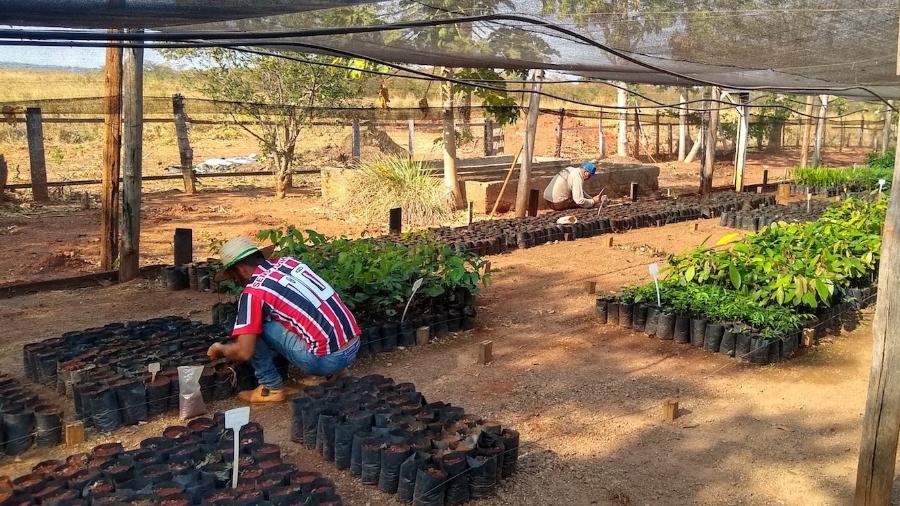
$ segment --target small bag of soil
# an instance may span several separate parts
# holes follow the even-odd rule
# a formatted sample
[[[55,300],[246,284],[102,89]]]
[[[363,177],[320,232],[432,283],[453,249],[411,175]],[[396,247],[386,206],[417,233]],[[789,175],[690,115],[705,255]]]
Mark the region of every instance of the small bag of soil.
[[[147,396],[144,384],[136,380],[123,380],[116,383],[114,387],[118,403],[120,407],[123,424],[128,425],[134,425],[139,422],[148,420]]]
[[[413,451],[405,460],[400,468],[397,492],[399,501],[407,503],[412,502],[413,499],[416,480],[419,468],[424,464],[427,459],[427,454],[421,452]]]
[[[413,506],[443,506],[445,501],[445,487],[448,477],[447,473],[436,464],[432,462],[426,462],[424,465],[420,466],[417,473],[413,497]]]
[[[674,314],[667,310],[661,310],[658,316],[656,335],[660,340],[672,340],[674,336],[675,318]]]
[[[729,326],[725,329],[719,349],[720,353],[733,357],[735,354],[737,334],[739,333],[739,329]]]
[[[357,431],[353,437],[351,449],[350,470],[352,475],[356,476],[360,476],[362,471],[362,447],[364,443],[374,441],[374,440],[370,431]]]
[[[659,307],[655,306],[648,306],[647,311],[646,324],[645,322],[644,332],[647,336],[651,337],[655,335],[657,331],[660,311]]]
[[[448,476],[448,481],[445,487],[445,498],[446,504],[451,506],[461,504],[470,499],[469,478],[467,471],[467,460],[465,454],[458,452],[452,452],[444,455],[441,459],[442,466]]]
[[[165,375],[159,374],[153,381],[148,383],[146,387],[147,399],[147,414],[148,418],[152,418],[161,415],[166,412],[170,404],[171,386],[172,386],[171,379]]]
[[[633,304],[627,303],[619,303],[618,312],[618,323],[620,327],[631,329],[632,328],[633,312]]]
[[[608,324],[608,300],[604,297],[598,297],[595,302],[595,310],[600,324]]]
[[[501,477],[506,478],[515,472],[517,467],[519,444],[519,432],[511,429],[503,429],[501,436],[505,450],[503,457],[503,463],[501,471]]]
[[[178,371],[179,383],[178,381],[179,393],[179,415],[181,419],[189,419],[206,413],[207,409],[203,399],[200,383],[200,378],[204,370],[204,366],[179,366]]]
[[[724,333],[724,325],[717,323],[709,323],[706,327],[704,342],[704,350],[711,352],[718,352],[721,345],[722,338]]]
[[[471,495],[472,499],[478,499],[488,497],[494,495],[497,479],[497,475],[496,460],[492,457],[480,455],[475,457],[469,457],[468,460],[471,488]]]
[[[676,315],[673,335],[675,342],[682,344],[686,344],[690,342],[690,320],[689,316],[680,313]]]
[[[636,331],[642,332],[645,330],[647,317],[647,311],[648,307],[647,304],[640,303],[638,304],[634,304],[632,312],[633,312],[632,319],[632,329]]]
[[[89,398],[93,424],[100,432],[111,432],[120,427],[122,423],[121,417],[121,413],[115,391],[109,388],[99,388],[85,393]]]
[[[408,444],[402,443],[389,445],[381,449],[381,466],[378,485],[379,490],[388,493],[393,494],[397,492],[401,465],[404,463],[411,450]]]
[[[48,447],[55,446],[61,443],[62,439],[62,420],[63,412],[60,408],[49,406],[42,406],[35,410],[35,423],[37,431],[35,438],[36,445],[39,447]]]
[[[349,469],[351,465],[352,449],[353,439],[357,429],[354,425],[348,422],[339,423],[334,426],[334,460],[335,464],[338,469]]]
[[[319,414],[318,421],[316,444],[316,450],[327,460],[334,461],[335,426],[338,416],[336,411],[332,410],[326,410]]]
[[[361,447],[361,475],[362,483],[366,485],[377,485],[380,477],[381,455],[381,451],[382,443],[375,439],[370,439],[363,443]]]
[[[691,334],[690,341],[692,346],[697,347],[703,347],[707,323],[707,320],[702,318],[693,318],[691,321]]]
[[[303,426],[303,443],[306,448],[311,449],[315,449],[317,444],[318,422],[319,416],[325,408],[324,402],[320,401],[314,400],[309,405],[303,412],[302,420]]]

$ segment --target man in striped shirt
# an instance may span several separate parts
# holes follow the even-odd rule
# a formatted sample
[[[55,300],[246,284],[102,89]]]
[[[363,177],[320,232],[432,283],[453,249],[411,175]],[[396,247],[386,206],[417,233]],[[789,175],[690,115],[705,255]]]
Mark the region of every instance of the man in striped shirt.
[[[231,278],[244,285],[238,304],[237,318],[232,334],[234,341],[228,344],[214,343],[207,352],[211,358],[226,357],[235,360],[252,362],[259,385],[255,390],[240,393],[239,398],[254,403],[284,401],[287,391],[273,361],[276,353],[282,355],[291,363],[307,374],[318,376],[334,375],[349,366],[355,359],[359,346],[360,330],[353,315],[330,285],[299,260],[287,256],[269,263],[264,252],[246,237],[229,240],[221,249],[223,267],[216,279]]]

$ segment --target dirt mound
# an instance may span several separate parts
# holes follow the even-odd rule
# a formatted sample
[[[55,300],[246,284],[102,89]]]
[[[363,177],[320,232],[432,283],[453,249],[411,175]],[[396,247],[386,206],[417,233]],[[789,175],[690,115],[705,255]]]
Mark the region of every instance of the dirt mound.
[[[38,264],[38,271],[74,270],[78,271],[89,270],[93,268],[94,264],[90,261],[84,258],[72,251],[65,251],[51,254]]]

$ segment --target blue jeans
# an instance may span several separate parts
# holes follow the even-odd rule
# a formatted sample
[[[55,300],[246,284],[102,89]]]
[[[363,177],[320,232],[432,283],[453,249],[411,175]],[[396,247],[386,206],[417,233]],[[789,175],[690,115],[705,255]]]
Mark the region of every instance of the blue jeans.
[[[257,379],[260,384],[268,388],[277,389],[282,386],[283,380],[273,361],[276,353],[282,355],[292,364],[308,375],[325,376],[334,374],[346,368],[355,360],[359,346],[359,339],[355,338],[343,350],[324,356],[317,356],[307,351],[306,345],[302,339],[288,330],[278,322],[271,321],[264,324],[262,335],[257,338],[254,354],[251,361]]]

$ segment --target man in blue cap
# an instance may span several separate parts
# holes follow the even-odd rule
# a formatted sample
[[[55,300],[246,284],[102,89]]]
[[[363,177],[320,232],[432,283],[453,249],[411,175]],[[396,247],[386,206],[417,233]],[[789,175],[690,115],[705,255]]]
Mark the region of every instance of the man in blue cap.
[[[592,197],[584,193],[583,183],[596,173],[596,164],[586,160],[580,167],[568,167],[563,169],[553,177],[544,192],[543,198],[553,210],[563,210],[577,208],[592,208],[600,202],[600,195]]]

